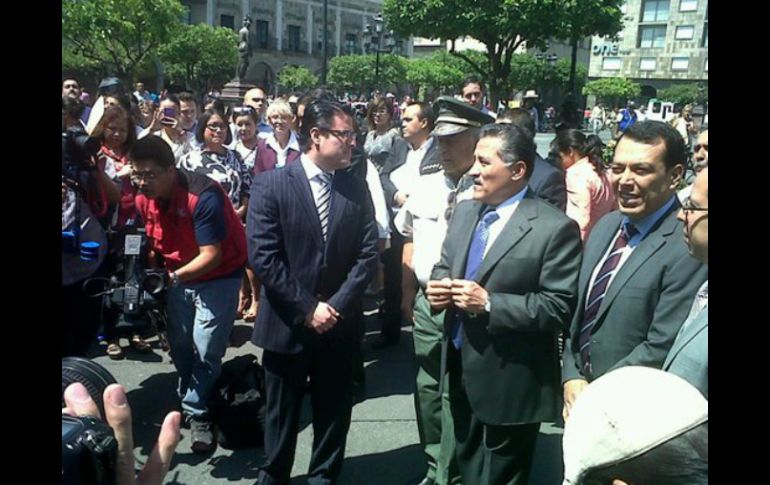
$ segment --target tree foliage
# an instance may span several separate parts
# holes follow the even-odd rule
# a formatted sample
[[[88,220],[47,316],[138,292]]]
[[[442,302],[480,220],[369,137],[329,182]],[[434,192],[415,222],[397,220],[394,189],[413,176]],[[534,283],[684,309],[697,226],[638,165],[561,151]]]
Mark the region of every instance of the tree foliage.
[[[183,26],[170,42],[160,48],[159,55],[165,66],[167,76],[173,81],[199,91],[225,83],[234,77],[238,59],[237,47],[238,39],[237,33],[231,29],[223,27],[213,27],[206,24],[197,24]]]
[[[415,90],[418,99],[432,98],[440,94],[449,94],[456,91],[464,78],[471,70],[469,66],[465,61],[440,49],[427,58],[406,59],[406,80]],[[483,59],[485,54],[477,51],[464,51],[464,54],[472,58]]]
[[[286,65],[278,74],[277,79],[279,85],[291,91],[302,90],[302,91],[311,89],[317,86],[320,79],[307,68],[302,66],[296,66]]]
[[[383,0],[383,10],[389,25],[398,35],[405,36],[411,35],[452,40],[465,36],[471,36],[485,45],[487,50],[484,62],[477,62],[460,52],[454,54],[465,60],[472,69],[488,82],[493,104],[502,97],[507,97],[506,88],[511,71],[514,52],[525,41],[529,47],[543,46],[549,38],[567,39],[573,37],[576,30],[580,33],[579,39],[591,35],[613,35],[620,29],[621,13],[619,7],[624,0]]]
[[[588,82],[582,90],[583,94],[588,95],[593,95],[600,99],[610,102],[614,104],[623,103],[627,100],[637,98],[641,93],[641,86],[637,83],[631,80],[624,78],[612,77],[614,78],[603,78]]]
[[[379,65],[379,86],[376,77],[376,55],[349,55],[335,57],[330,60],[327,78],[329,85],[338,89],[360,93],[367,93],[375,89],[387,90],[397,88],[406,78],[406,66],[403,58],[395,55],[381,53]]]
[[[159,48],[170,41],[182,24],[181,20],[183,8],[179,0],[62,0],[62,40],[63,57],[72,61],[87,61],[93,64],[107,65],[114,74],[127,81],[134,82],[136,71],[157,55]]]
[[[705,83],[692,83],[688,84],[674,85],[664,89],[661,89],[657,97],[662,100],[675,102],[681,104],[704,104],[708,103],[708,85]]]

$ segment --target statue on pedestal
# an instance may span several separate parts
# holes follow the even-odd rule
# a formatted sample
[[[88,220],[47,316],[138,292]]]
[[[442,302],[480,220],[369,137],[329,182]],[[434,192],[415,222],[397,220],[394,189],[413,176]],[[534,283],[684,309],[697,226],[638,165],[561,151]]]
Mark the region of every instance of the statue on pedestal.
[[[243,20],[243,25],[239,32],[239,42],[238,46],[239,58],[239,62],[236,74],[236,79],[241,80],[245,79],[249,64],[249,60],[251,53],[251,47],[249,41],[249,28],[251,24],[251,19],[247,14]]]

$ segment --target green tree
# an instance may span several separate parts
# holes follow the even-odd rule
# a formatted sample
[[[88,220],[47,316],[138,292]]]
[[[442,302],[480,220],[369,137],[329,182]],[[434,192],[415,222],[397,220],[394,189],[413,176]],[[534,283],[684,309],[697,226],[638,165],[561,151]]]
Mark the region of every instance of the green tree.
[[[237,47],[238,35],[231,29],[223,27],[214,27],[204,24],[183,26],[169,43],[161,47],[159,55],[165,66],[167,76],[173,81],[198,91],[202,91],[225,83],[234,77],[238,59]]]
[[[708,101],[708,85],[704,83],[692,83],[688,84],[674,85],[664,89],[661,89],[657,97],[662,100],[675,102],[681,104],[706,104]]]
[[[434,97],[436,91],[442,93],[453,90],[461,81],[464,72],[454,66],[442,61],[442,59],[437,56],[426,58],[410,59],[406,61],[406,80],[415,90],[416,98],[425,100],[428,97]]]
[[[570,81],[571,71],[571,60],[564,58],[559,60],[553,65],[549,65],[546,72],[545,81],[545,85],[560,88],[568,89]],[[574,78],[575,82],[575,92],[581,92],[587,81],[588,75],[588,69],[582,65],[576,67]]]
[[[635,82],[625,78],[616,78],[603,78],[588,82],[585,86],[582,91],[584,95],[593,95],[616,106],[624,104],[626,100],[637,98],[641,93],[641,86]]]
[[[135,81],[135,72],[155,57],[160,47],[170,41],[182,24],[181,20],[183,8],[179,0],[62,0],[62,58],[72,60],[85,60],[102,65],[107,65],[118,77],[131,82]]]
[[[380,54],[379,87],[376,78],[376,55],[351,55],[334,57],[330,60],[327,81],[329,85],[337,89],[362,93],[367,93],[377,88],[385,90],[395,88],[406,80],[405,58],[389,54],[384,55]]]
[[[465,60],[472,69],[487,81],[493,104],[503,97],[508,97],[507,88],[514,52],[525,41],[529,47],[542,47],[549,38],[572,38],[574,29],[580,29],[579,39],[592,34],[607,35],[616,33],[620,26],[621,13],[619,7],[623,0],[387,0],[383,1],[383,10],[389,25],[398,35],[405,36],[411,35],[452,40],[465,36],[471,36],[485,45],[487,50],[484,62],[478,62],[463,53],[452,51],[456,55]],[[581,22],[563,18],[573,14],[579,4]]]
[[[507,84],[508,92],[522,91],[544,85],[548,71],[548,63],[538,60],[533,54],[513,54],[511,64],[511,74],[509,75]]]
[[[299,90],[308,90],[317,86],[319,82],[319,78],[315,75],[307,68],[303,66],[294,66],[286,65],[278,74],[277,79],[279,85],[292,91]]]

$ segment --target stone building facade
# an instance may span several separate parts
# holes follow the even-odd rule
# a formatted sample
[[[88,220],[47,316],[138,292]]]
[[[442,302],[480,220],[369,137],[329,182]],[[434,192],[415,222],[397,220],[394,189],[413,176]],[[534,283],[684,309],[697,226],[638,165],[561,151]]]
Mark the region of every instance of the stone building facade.
[[[624,28],[615,39],[593,37],[592,42],[589,69],[589,79],[608,77],[624,77],[635,81],[642,85],[642,99],[656,97],[658,90],[676,84],[708,81],[708,0],[627,0],[623,6]]]
[[[322,66],[323,12],[323,0],[181,0],[187,9],[186,18],[187,23],[206,23],[210,25],[230,27],[236,31],[241,28],[243,16],[247,14],[251,16],[250,40],[253,52],[246,78],[253,83],[267,87],[271,92],[275,87],[275,75],[286,65],[306,66],[320,77]],[[327,8],[328,28],[327,46],[328,58],[350,54],[363,54],[364,28],[382,9],[382,0],[328,0]],[[412,54],[412,44],[409,39],[397,43],[396,52],[408,56]]]

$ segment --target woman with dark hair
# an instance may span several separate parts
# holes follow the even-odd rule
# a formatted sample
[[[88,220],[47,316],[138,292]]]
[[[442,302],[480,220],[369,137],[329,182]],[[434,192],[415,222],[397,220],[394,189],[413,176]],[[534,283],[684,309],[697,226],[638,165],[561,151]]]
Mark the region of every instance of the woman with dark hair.
[[[101,118],[95,127],[92,136],[102,141],[98,159],[100,167],[119,189],[120,195],[119,202],[110,206],[110,210],[100,219],[105,227],[109,227],[117,236],[112,238],[107,264],[111,271],[117,268],[121,255],[123,231],[130,222],[136,219],[136,210],[134,200],[137,191],[130,181],[131,167],[127,159],[127,153],[137,139],[132,117],[122,104],[111,104],[106,107]],[[108,311],[103,314],[104,336],[107,343],[107,355],[112,359],[120,359],[125,356],[119,342],[120,335],[116,327],[119,316],[117,312]],[[134,350],[147,351],[151,346],[144,340],[138,330],[132,326],[130,330],[129,344]],[[127,323],[132,323],[128,317]]]
[[[215,111],[207,111],[199,118],[194,137],[201,146],[184,156],[178,164],[178,167],[205,175],[219,183],[232,203],[239,217],[243,219],[247,208],[251,178],[238,152],[227,148],[232,141],[232,135],[223,115]]]
[[[566,129],[558,132],[556,137],[552,143],[552,147],[559,155],[564,168],[568,202],[566,211],[566,215],[576,221],[580,227],[582,240],[586,241],[591,230],[599,219],[617,207],[615,196],[601,156],[603,145],[600,139],[594,135],[587,138],[581,131],[573,129]]]
[[[364,145],[364,150],[368,159],[374,164],[378,171],[381,171],[384,164],[392,148],[394,141],[399,135],[399,128],[393,126],[393,103],[392,98],[376,97],[369,104],[367,115],[367,119],[369,128]]]

